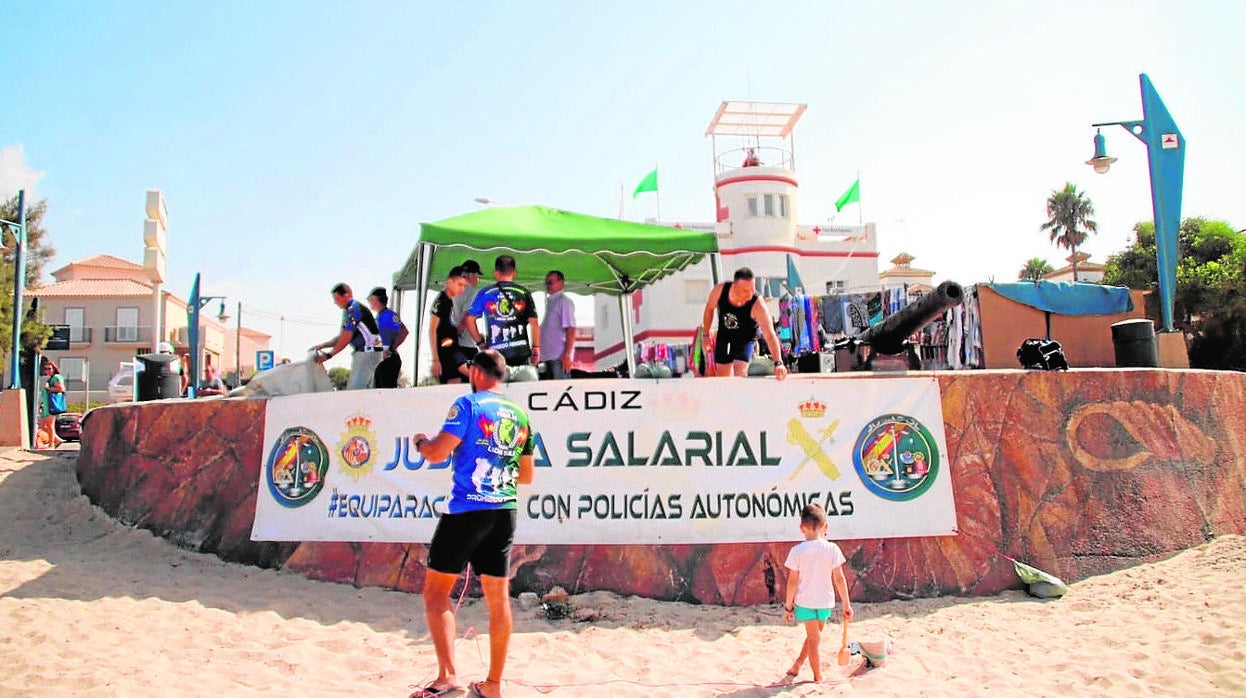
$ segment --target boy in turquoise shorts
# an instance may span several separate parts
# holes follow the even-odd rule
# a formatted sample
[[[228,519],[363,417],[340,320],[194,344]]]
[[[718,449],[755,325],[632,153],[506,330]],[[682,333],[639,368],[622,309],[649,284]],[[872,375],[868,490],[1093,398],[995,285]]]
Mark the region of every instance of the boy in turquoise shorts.
[[[838,545],[824,538],[829,527],[824,509],[819,504],[809,504],[802,509],[800,528],[805,540],[792,548],[784,565],[789,572],[786,590],[785,620],[804,623],[806,637],[799,655],[787,673],[787,680],[795,679],[807,658],[810,664],[815,683],[822,680],[819,646],[822,631],[833,610],[837,593],[843,604],[843,615],[846,622],[853,617],[853,609],[848,597],[846,578],[842,567],[846,560]]]

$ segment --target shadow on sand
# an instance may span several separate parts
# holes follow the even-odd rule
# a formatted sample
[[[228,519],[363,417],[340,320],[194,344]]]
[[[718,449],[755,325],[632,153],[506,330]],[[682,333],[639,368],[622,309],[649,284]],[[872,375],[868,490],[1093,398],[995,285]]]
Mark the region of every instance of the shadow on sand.
[[[311,580],[294,574],[224,562],[213,556],[182,550],[144,530],[119,525],[82,495],[74,474],[76,449],[34,454],[16,451],[0,454],[0,508],[7,522],[0,530],[0,561],[47,561],[49,569],[0,592],[10,598],[56,598],[86,602],[107,598],[155,598],[177,603],[192,603],[239,614],[271,612],[285,618],[301,618],[328,625],[345,622],[362,622],[381,632],[404,631],[420,637],[426,630],[421,599],[418,595]],[[579,632],[590,627],[693,631],[698,638],[712,640],[743,627],[784,624],[779,606],[713,607],[682,604],[690,609],[704,609],[704,613],[671,613],[672,603],[596,591],[571,598],[575,616],[554,622],[537,616],[537,610],[516,610],[516,632]],[[856,605],[859,621],[886,616],[915,617],[963,603],[981,603],[989,599],[943,598]],[[484,617],[483,600],[469,598],[463,603],[464,625]],[[1033,602],[1020,591],[994,598],[998,603]],[[765,696],[791,687],[777,686],[754,689],[764,692],[738,694]]]

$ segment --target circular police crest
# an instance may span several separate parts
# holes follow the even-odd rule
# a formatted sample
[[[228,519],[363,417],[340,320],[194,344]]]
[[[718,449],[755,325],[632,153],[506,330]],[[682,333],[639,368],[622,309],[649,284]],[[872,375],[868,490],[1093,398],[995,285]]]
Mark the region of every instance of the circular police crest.
[[[853,458],[855,470],[867,488],[876,495],[892,501],[910,501],[924,494],[937,478],[940,465],[940,456],[937,443],[930,431],[919,421],[909,416],[900,414],[887,414],[870,421],[858,436],[853,449]]]
[[[293,508],[301,507],[313,500],[323,487],[325,477],[330,461],[329,450],[315,433],[304,427],[292,427],[282,432],[271,449],[265,465],[265,477],[271,496],[282,506]]]

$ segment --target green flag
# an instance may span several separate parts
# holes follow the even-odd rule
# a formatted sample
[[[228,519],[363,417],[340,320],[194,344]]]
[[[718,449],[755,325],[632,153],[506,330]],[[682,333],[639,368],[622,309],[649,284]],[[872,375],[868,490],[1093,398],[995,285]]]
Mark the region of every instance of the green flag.
[[[841,211],[843,207],[855,202],[859,203],[860,199],[859,177],[853,184],[835,203],[837,212]]]
[[[650,191],[657,192],[658,188],[658,172],[656,168],[645,176],[636,187],[633,194],[634,199],[641,193]]]

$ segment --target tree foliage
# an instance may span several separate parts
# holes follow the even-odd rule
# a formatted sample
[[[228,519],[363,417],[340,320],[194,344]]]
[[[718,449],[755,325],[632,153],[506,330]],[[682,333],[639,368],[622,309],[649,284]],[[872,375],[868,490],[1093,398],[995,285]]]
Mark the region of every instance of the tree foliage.
[[[345,390],[349,380],[350,373],[349,369],[338,367],[329,368],[328,375],[330,380],[333,385],[335,390]]]
[[[55,250],[50,244],[43,223],[47,208],[47,200],[28,205],[26,212],[25,285],[27,289],[39,286],[45,268],[55,255]],[[13,293],[16,253],[15,232],[6,225],[0,224],[0,236],[3,240],[3,248],[0,252],[0,356],[7,357],[12,345]],[[38,322],[38,318],[23,320],[22,345],[28,349],[42,348],[52,330]],[[0,204],[0,220],[18,221],[17,199],[16,195]],[[28,299],[22,309],[23,313],[30,308]]]
[[[1046,260],[1037,257],[1027,260],[1019,273],[1019,280],[1026,280],[1037,281],[1041,279],[1047,274],[1055,270]]]
[[[1047,200],[1046,209],[1048,221],[1040,226],[1041,230],[1048,231],[1052,242],[1071,251],[1075,261],[1078,248],[1085,242],[1089,234],[1097,232],[1097,224],[1092,218],[1094,211],[1093,203],[1085,196],[1084,192],[1079,192],[1073,183],[1066,182],[1063,189],[1053,191]],[[1073,264],[1074,281],[1078,280],[1076,260]]]
[[[1246,237],[1224,221],[1193,217],[1182,221],[1178,233],[1177,283],[1174,300],[1174,323],[1191,336],[1190,357],[1192,366],[1204,368],[1232,368],[1246,371]],[[1109,258],[1105,267],[1104,283],[1156,291],[1158,284],[1155,231],[1152,222],[1140,222],[1134,228],[1136,239],[1131,248]]]

